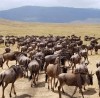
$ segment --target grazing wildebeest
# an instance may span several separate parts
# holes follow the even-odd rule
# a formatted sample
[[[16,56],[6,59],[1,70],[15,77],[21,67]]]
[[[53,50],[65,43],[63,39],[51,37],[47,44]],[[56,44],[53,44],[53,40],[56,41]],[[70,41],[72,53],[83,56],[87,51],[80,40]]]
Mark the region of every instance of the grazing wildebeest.
[[[19,65],[14,66],[16,65],[14,65],[9,68],[9,69],[4,71],[0,73],[0,87],[2,84],[2,98],[5,98],[4,93],[5,88],[6,88],[9,83],[13,83],[12,84],[9,96],[11,97],[12,96],[11,93],[13,88],[14,92],[15,96],[16,95],[15,86],[14,85],[15,81],[19,78],[22,78],[23,76],[23,70],[21,66]]]
[[[33,84],[33,82],[36,86],[36,81],[38,81],[38,77],[41,64],[40,66],[41,62],[42,61],[38,58],[35,58],[28,64],[28,68],[30,72],[30,75],[29,80],[33,79],[33,81],[31,83],[31,88]]]
[[[88,85],[93,85],[93,79],[92,74],[88,74],[86,75],[82,74],[78,73],[80,74],[76,74],[69,72],[65,73],[63,73],[58,75],[59,85],[58,87],[59,97],[60,98],[61,98],[61,93],[60,89],[62,88],[63,93],[64,91],[63,87],[66,83],[66,85],[71,86],[76,86],[76,87],[73,94],[72,93],[72,98],[73,96],[76,92],[77,88],[79,88],[83,98],[84,98],[82,88],[82,84],[83,86],[86,82]],[[57,85],[58,81],[57,81],[56,85]]]
[[[49,79],[51,76],[51,88],[54,92],[55,80],[61,72],[60,63],[60,58],[58,56],[55,60],[55,64],[50,64],[47,66],[47,70],[46,73],[48,77],[48,90],[49,88]],[[53,88],[52,85],[52,80],[54,79]]]
[[[96,65],[97,68],[96,73],[97,78],[99,87],[99,97],[100,95],[100,63],[99,61]]]

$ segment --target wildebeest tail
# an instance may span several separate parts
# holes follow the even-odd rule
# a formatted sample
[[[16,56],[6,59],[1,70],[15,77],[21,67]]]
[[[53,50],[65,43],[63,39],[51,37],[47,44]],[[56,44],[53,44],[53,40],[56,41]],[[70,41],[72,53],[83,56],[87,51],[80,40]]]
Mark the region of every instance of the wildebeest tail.
[[[0,86],[1,86],[3,81],[5,77],[5,75],[4,74],[0,74]]]
[[[32,78],[32,76],[34,72],[34,67],[32,65],[32,69],[31,74],[29,78],[29,82]]]

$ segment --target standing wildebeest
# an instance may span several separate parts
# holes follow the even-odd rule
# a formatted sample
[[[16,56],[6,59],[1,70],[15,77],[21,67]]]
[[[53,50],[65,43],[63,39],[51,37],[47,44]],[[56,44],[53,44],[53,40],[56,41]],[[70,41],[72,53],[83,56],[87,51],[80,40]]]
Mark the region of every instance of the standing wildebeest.
[[[45,67],[44,65],[45,69],[45,73],[46,72],[47,66],[50,64],[54,64],[56,57],[60,56],[58,55],[60,54],[55,54],[53,55],[49,55],[45,56]]]
[[[21,52],[15,51],[14,52],[6,53],[3,54],[4,63],[6,60],[6,64],[8,67],[9,69],[8,62],[11,61],[16,60],[17,55]]]
[[[95,45],[94,49],[95,47],[95,53],[98,54],[98,50],[100,49],[100,44],[96,44],[98,45]]]
[[[66,84],[66,85],[71,86],[76,86],[76,87],[73,94],[72,93],[72,98],[73,96],[76,92],[77,88],[79,88],[83,98],[84,98],[82,88],[82,84],[83,86],[86,82],[88,85],[93,85],[93,79],[92,74],[88,74],[86,75],[82,74],[78,73],[80,74],[76,74],[69,72],[67,73],[63,73],[58,76],[59,83],[58,90],[59,94],[59,98],[61,98],[61,90],[60,92],[61,87],[64,93],[64,91],[62,87]]]
[[[28,68],[30,72],[30,76],[29,79],[30,81],[33,77],[33,80],[31,84],[31,88],[33,84],[33,82],[36,86],[36,81],[38,81],[38,77],[40,68],[41,64],[40,66],[41,62],[39,58],[35,58],[28,64]]]
[[[88,52],[90,50],[92,56],[92,52],[94,48],[92,45],[88,45],[87,47],[86,45]]]
[[[72,71],[73,73],[73,71],[76,66],[76,64],[79,64],[81,60],[81,56],[79,54],[76,54],[72,55],[71,60],[70,58],[71,61]],[[73,66],[73,64],[74,64],[74,65]]]
[[[81,63],[76,66],[75,71],[74,69],[75,74],[80,73],[80,74],[84,74],[84,75],[89,73],[87,65],[90,64],[83,61],[81,61]],[[85,84],[84,86],[84,90],[87,90],[85,88]],[[92,73],[91,72],[91,74],[92,74]]]
[[[81,49],[83,50],[79,50],[81,51],[79,52],[82,57],[84,57],[84,61],[86,61],[86,59],[89,63],[88,56],[88,51],[85,49]]]
[[[58,56],[55,60],[55,64],[49,64],[47,67],[47,72],[46,73],[48,77],[48,90],[49,88],[49,79],[51,76],[51,88],[54,92],[55,81],[55,77],[56,79],[61,72],[60,65],[60,58]],[[52,88],[52,81],[54,78],[54,83]]]
[[[97,78],[99,87],[99,97],[100,95],[100,63],[99,61],[96,65],[97,68],[96,73]]]
[[[14,65],[12,66],[7,70],[0,73],[0,85],[2,85],[2,98],[5,98],[4,93],[5,88],[6,88],[9,83],[13,83],[12,84],[9,96],[11,97],[12,96],[11,93],[13,88],[14,92],[15,96],[16,95],[15,86],[14,85],[15,81],[19,78],[22,78],[23,76],[23,70],[21,66],[17,65],[16,66]]]
[[[23,66],[25,69],[27,73],[27,78],[28,76],[28,65],[30,61],[30,59],[23,53],[21,53],[17,55],[16,59],[19,64],[19,65],[23,65]]]

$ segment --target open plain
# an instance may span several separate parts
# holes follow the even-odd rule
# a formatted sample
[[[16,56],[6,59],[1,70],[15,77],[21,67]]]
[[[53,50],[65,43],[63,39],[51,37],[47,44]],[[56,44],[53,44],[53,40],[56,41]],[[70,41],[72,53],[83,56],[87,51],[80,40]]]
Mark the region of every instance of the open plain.
[[[98,24],[52,24],[32,23],[28,23],[14,22],[6,20],[0,20],[0,35],[6,36],[7,35],[15,35],[19,36],[32,35],[42,35],[47,36],[49,34],[53,34],[54,36],[61,35],[67,36],[73,34],[78,35],[76,36],[81,36],[82,38],[83,39],[85,35],[93,36],[98,37],[100,38],[100,25]],[[15,86],[17,94],[17,96],[15,97],[14,96],[11,98],[55,98],[59,98],[58,93],[57,87],[54,92],[53,92],[47,88],[47,83],[45,83],[44,72],[42,71],[39,76],[39,81],[36,87],[32,87],[32,89],[30,85],[31,83],[27,78],[23,78],[16,81]],[[85,98],[99,98],[98,93],[99,90],[96,75],[94,75],[93,78],[93,86],[86,86],[87,91],[84,91],[84,94]],[[93,51],[93,56],[92,54],[91,56],[89,52],[89,57],[90,64],[88,66],[90,73],[92,70],[93,74],[96,70],[96,64],[99,60],[100,62],[100,50],[98,54],[95,54]],[[70,98],[70,96],[73,92],[74,91],[74,87],[66,86],[64,88],[66,92],[65,94],[62,94],[62,98]],[[5,97],[8,98],[9,98],[10,85],[6,88],[5,93]],[[3,45],[1,45],[0,48],[0,53],[1,55],[4,51],[5,46]],[[81,98],[81,93],[80,95],[78,91],[77,92],[74,97],[77,98]],[[16,49],[16,45],[12,46],[11,47],[12,51],[15,51]],[[10,66],[16,63],[14,61],[10,61],[9,64]],[[1,98],[2,92],[2,87],[0,87],[0,98]],[[8,69],[7,68],[6,64],[4,64],[4,70]],[[88,42],[83,42],[86,44],[88,44]],[[1,71],[2,71],[1,67],[0,70]]]

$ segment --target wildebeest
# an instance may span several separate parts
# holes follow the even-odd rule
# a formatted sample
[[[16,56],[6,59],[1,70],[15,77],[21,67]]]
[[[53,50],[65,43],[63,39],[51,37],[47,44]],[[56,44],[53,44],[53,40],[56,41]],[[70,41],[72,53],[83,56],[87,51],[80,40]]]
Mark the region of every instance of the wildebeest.
[[[100,49],[100,44],[96,44],[98,45],[95,45],[94,50],[95,48],[95,53],[98,54],[98,50]]]
[[[79,52],[80,54],[84,59],[85,62],[87,60],[89,63],[88,56],[88,50],[86,49],[82,49],[83,50],[79,50],[81,51]]]
[[[36,86],[36,81],[38,81],[38,77],[41,64],[40,66],[41,62],[42,61],[38,58],[35,58],[28,64],[28,68],[30,72],[30,75],[29,80],[33,79],[32,83],[31,84],[31,88],[33,84],[33,82]]]
[[[47,66],[50,64],[54,64],[56,57],[60,56],[58,55],[60,54],[55,54],[53,55],[49,55],[45,56],[45,67],[44,65],[45,69],[45,73],[46,72]]]
[[[10,47],[6,47],[5,49],[5,53],[9,53],[11,51]]]
[[[80,74],[76,74],[69,72],[65,73],[63,73],[58,75],[59,84],[58,89],[59,94],[59,98],[61,98],[61,93],[60,88],[61,90],[61,87],[64,93],[64,89],[62,87],[66,84],[66,85],[71,86],[75,86],[76,87],[73,94],[72,93],[72,98],[73,96],[76,92],[77,88],[79,88],[83,98],[84,98],[82,88],[82,84],[83,86],[86,82],[88,85],[93,85],[93,79],[92,74],[88,74],[86,75],[82,74],[78,73]],[[58,81],[56,84],[57,86]]]
[[[47,70],[46,73],[48,77],[48,90],[49,88],[49,79],[51,76],[51,88],[54,92],[55,80],[61,72],[60,65],[60,58],[58,56],[55,60],[55,64],[50,64],[47,66]],[[53,88],[52,85],[52,80],[54,79]]]
[[[13,83],[12,84],[9,96],[11,97],[12,96],[11,93],[13,88],[14,92],[15,96],[16,95],[15,86],[14,85],[15,81],[19,78],[22,78],[23,76],[23,70],[21,66],[19,65],[14,66],[16,65],[14,65],[9,68],[9,69],[4,71],[0,73],[0,87],[2,84],[2,98],[5,98],[4,93],[5,88],[6,88],[9,83]]]
[[[100,95],[100,63],[99,61],[96,65],[97,68],[96,73],[97,78],[99,87],[99,97]]]
[[[9,69],[8,62],[11,61],[16,60],[17,55],[21,52],[18,51],[13,51],[15,52],[5,53],[3,55],[4,63],[6,60],[6,64],[8,67]]]
[[[18,65],[23,65],[23,66],[25,69],[27,73],[27,78],[28,76],[28,65],[30,61],[30,57],[29,59],[24,53],[19,53],[16,57],[16,61],[20,64]]]
[[[0,56],[0,68],[1,66],[3,70],[3,65],[4,61],[2,53]]]
[[[77,53],[73,54],[75,55],[72,55],[71,60],[70,58],[71,61],[72,71],[73,73],[73,71],[76,66],[76,64],[79,64],[81,60],[81,56]]]

